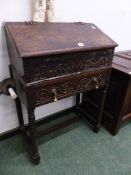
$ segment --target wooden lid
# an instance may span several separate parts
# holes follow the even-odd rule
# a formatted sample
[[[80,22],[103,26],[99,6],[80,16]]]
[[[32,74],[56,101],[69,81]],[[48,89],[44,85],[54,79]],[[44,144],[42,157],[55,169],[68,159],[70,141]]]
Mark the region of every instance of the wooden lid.
[[[7,22],[5,25],[6,32],[7,30],[11,36],[13,40],[19,55],[19,57],[27,57],[36,56],[49,55],[70,52],[82,51],[105,48],[113,48],[117,46],[117,44],[112,40],[97,27],[93,24],[89,23],[80,23],[82,22],[74,23],[36,23],[32,25],[30,25],[24,22]]]
[[[131,50],[128,50],[124,51],[116,52],[113,59],[113,65],[112,65],[114,69],[120,70],[121,71],[127,74],[131,75]]]

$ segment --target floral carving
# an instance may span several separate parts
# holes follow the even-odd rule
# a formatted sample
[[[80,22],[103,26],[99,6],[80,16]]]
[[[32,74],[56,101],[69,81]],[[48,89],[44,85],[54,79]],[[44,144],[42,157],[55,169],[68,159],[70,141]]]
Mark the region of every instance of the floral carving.
[[[71,75],[71,74],[80,73],[106,67],[111,65],[112,57],[111,50],[107,50],[107,52],[100,51],[92,52],[81,52],[77,53],[63,54],[54,56],[50,56],[42,58],[43,57],[35,58],[31,58],[27,60],[24,61],[24,65],[25,75],[23,78],[24,78],[26,82],[30,82],[34,81],[47,79],[54,78]]]
[[[97,76],[92,76],[88,78],[85,77],[81,79],[77,79],[70,81],[69,81],[62,83],[60,82],[55,85],[50,86],[48,85],[43,86],[35,89],[36,95],[36,104],[38,105],[42,103],[47,103],[53,101],[53,98],[52,89],[55,89],[57,93],[58,99],[61,99],[67,97],[65,96],[70,96],[81,92],[82,91],[90,90],[95,88],[96,84],[95,80],[94,82],[94,77],[97,79],[97,86],[103,86],[105,84],[106,78],[107,77],[106,73],[101,73],[99,74],[95,75]]]

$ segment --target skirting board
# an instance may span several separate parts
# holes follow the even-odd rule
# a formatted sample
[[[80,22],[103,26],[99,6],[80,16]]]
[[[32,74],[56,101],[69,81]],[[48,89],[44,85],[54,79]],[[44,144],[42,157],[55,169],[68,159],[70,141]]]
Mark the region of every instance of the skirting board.
[[[73,112],[74,112],[74,107],[72,107],[61,111],[54,114],[52,114],[48,116],[43,118],[36,121],[36,125],[39,126],[43,124],[44,123],[46,123],[52,120],[54,120],[60,117],[70,113]],[[20,134],[20,130],[18,126],[17,128],[12,129],[1,134],[0,135],[0,141],[1,141],[14,136],[18,134]],[[28,127],[28,124],[25,126]]]

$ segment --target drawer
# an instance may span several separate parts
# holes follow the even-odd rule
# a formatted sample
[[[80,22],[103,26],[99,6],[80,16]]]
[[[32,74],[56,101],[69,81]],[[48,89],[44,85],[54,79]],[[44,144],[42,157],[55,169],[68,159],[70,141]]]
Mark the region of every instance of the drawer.
[[[40,80],[44,80],[62,77],[69,76],[78,73],[88,72],[94,70],[102,69],[111,66],[113,54],[114,49],[100,49],[102,50],[91,51],[72,53],[61,54],[57,55],[47,56],[35,58],[27,58],[23,60],[24,72],[24,74],[23,79],[24,79],[26,83],[28,83]]]
[[[31,95],[35,96],[35,105],[37,106],[62,99],[66,97],[72,96],[82,92],[94,89],[96,89],[105,85],[107,78],[108,74],[107,70],[99,73],[92,73],[91,75],[77,76],[77,78],[68,79],[67,81],[66,79],[59,81],[61,80],[55,81],[51,81],[48,83],[44,83],[44,84],[33,87],[33,94]]]

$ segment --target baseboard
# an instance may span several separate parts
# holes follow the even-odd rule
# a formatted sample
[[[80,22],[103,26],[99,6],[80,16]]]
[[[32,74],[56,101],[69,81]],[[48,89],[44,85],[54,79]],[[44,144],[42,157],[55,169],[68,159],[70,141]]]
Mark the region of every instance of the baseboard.
[[[20,132],[19,127],[15,128],[14,128],[1,134],[0,135],[0,141],[7,139],[14,136],[18,134],[20,134]]]
[[[57,112],[48,116],[45,117],[36,121],[36,125],[39,126],[43,124],[44,123],[46,123],[52,120],[54,120],[62,116],[72,112],[74,111],[74,107],[73,107],[66,109],[59,112]],[[0,141],[7,139],[14,136],[18,134],[20,134],[20,130],[18,126],[17,128],[12,129],[1,134],[0,135]],[[25,126],[28,127],[28,124]]]

